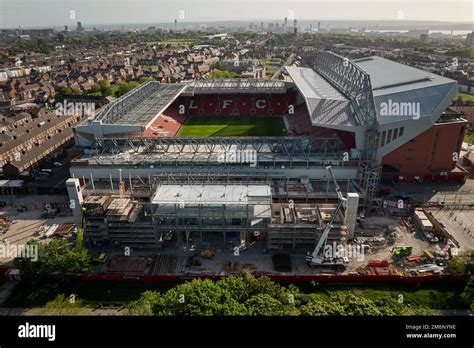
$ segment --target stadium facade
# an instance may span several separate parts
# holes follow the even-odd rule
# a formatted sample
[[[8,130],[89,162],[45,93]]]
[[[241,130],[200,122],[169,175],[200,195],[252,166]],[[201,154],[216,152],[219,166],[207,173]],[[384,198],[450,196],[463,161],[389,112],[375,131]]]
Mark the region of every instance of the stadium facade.
[[[223,231],[224,244],[228,233],[234,233],[241,242],[257,230],[267,234],[269,247],[307,247],[318,239],[330,211],[335,211],[336,187],[325,167],[332,166],[335,179],[346,195],[358,197],[341,212],[330,238],[343,242],[352,238],[357,212],[377,203],[377,190],[381,180],[426,182],[431,181],[463,181],[467,172],[456,163],[467,122],[447,108],[458,91],[455,81],[378,57],[368,57],[352,61],[329,52],[316,54],[312,67],[286,66],[285,80],[232,79],[194,81],[189,84],[163,84],[148,81],[74,128],[76,145],[84,150],[83,155],[72,162],[69,189],[71,198],[99,213],[89,214],[89,242],[102,244],[115,240],[115,244],[159,244],[165,231],[176,231],[180,240],[188,240],[191,233],[205,234],[216,230]],[[191,119],[195,122],[213,117],[234,119],[241,117],[261,118],[280,117],[285,127],[279,135],[248,136],[241,128],[224,136],[180,136]],[[148,222],[150,240],[144,239],[132,228],[138,220]],[[110,199],[101,203],[99,209],[96,201],[101,194],[110,195]],[[120,227],[110,227],[107,217],[118,220]],[[78,222],[81,217],[81,208],[74,213]]]

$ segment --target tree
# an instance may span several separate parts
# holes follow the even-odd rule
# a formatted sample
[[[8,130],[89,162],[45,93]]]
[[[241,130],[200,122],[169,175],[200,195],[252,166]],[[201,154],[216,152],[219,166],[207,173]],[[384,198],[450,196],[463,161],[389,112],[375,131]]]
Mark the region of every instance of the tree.
[[[456,275],[464,275],[466,276],[474,274],[474,250],[470,250],[461,253],[448,261],[449,269],[450,273]]]
[[[97,93],[101,91],[101,86],[98,84],[96,83],[92,85],[91,88],[91,93]]]
[[[72,88],[72,93],[75,95],[81,95],[82,93],[82,91],[78,88]]]
[[[131,81],[129,82],[130,90],[132,90],[137,87],[140,86],[140,83],[136,81]]]
[[[238,76],[238,74],[231,71],[225,70],[213,69],[208,77],[213,79],[220,78],[234,78]]]
[[[301,315],[310,316],[314,316],[337,315],[345,315],[344,308],[340,304],[335,302],[331,303],[326,300],[324,300],[317,298],[313,298],[307,303],[302,306],[300,311]]]
[[[121,82],[118,87],[118,91],[117,96],[120,96],[125,94],[132,90],[140,85],[140,83],[135,81],[132,81],[128,83],[126,82]]]
[[[129,84],[125,82],[120,82],[118,88],[118,96],[124,95],[124,94],[128,93],[131,89]]]
[[[98,83],[101,89],[101,92],[102,96],[109,96],[113,94],[113,91],[108,80],[103,79],[98,82]]]
[[[307,316],[342,315],[367,315],[371,316],[394,315],[432,315],[439,314],[434,303],[439,303],[442,308],[469,308],[472,302],[473,291],[465,291],[457,303],[447,300],[441,303],[439,299],[423,301],[426,296],[422,293],[411,294],[413,301],[399,302],[399,292],[374,291],[364,292],[357,295],[350,290],[333,290],[308,294],[302,293],[294,285],[282,286],[265,277],[256,278],[247,271],[243,271],[239,277],[233,276],[216,281],[195,279],[191,282],[181,284],[161,294],[154,291],[150,291],[143,293],[140,299],[130,303],[127,307],[127,313],[131,315],[158,315],[162,316],[187,315],[211,316],[230,315],[274,316],[303,315]]]
[[[103,79],[99,81],[98,82],[99,86],[102,88],[110,87],[110,82],[107,80]]]
[[[58,241],[54,240],[47,244],[41,244],[36,241],[30,241],[28,244],[37,249],[37,260],[25,257],[17,259],[15,265],[19,269],[23,281],[29,284],[35,285],[53,282],[53,279],[65,280],[82,273],[88,270],[90,261],[89,253],[84,250],[80,251],[76,251],[70,248],[66,241]]]
[[[329,296],[333,303],[337,303],[342,306],[345,315],[362,315],[377,316],[384,315],[383,309],[376,306],[373,301],[363,296],[358,296],[354,294],[349,292],[335,291]]]
[[[145,291],[138,300],[129,303],[126,309],[126,315],[145,316],[153,316],[153,306],[160,301],[160,294],[155,291]]]
[[[240,277],[230,277],[214,282],[210,280],[203,280],[197,279],[187,283],[181,284],[161,295],[155,292],[149,292],[143,293],[140,299],[129,304],[127,308],[129,313],[138,315],[142,314],[148,315],[152,312],[157,315],[279,315],[298,314],[293,304],[289,303],[287,289],[273,282],[268,277],[255,278],[247,271],[243,271]],[[292,289],[292,293],[299,292]]]
[[[51,52],[51,49],[49,45],[47,40],[43,38],[38,38],[36,42],[36,46],[37,50],[41,53],[47,54]]]
[[[248,310],[250,315],[263,316],[271,316],[282,315],[284,312],[284,305],[279,301],[272,297],[271,295],[262,293],[257,295],[253,296],[244,303]]]
[[[68,298],[63,294],[58,294],[54,300],[47,302],[43,308],[39,310],[39,315],[76,315],[80,312],[82,305],[82,300],[73,298]]]
[[[218,283],[207,279],[205,280],[196,279],[191,282],[181,284],[165,293],[153,306],[153,313],[156,315],[195,315],[204,316],[227,315],[246,315],[247,313],[245,306],[234,299],[231,293],[220,287]]]
[[[156,80],[152,77],[141,77],[140,79],[140,83],[144,83],[150,81],[154,81]]]
[[[113,89],[110,87],[106,87],[101,89],[102,96],[111,96],[113,93]]]
[[[71,95],[74,94],[71,88],[70,88],[66,86],[62,86],[64,87],[60,87],[58,91],[56,92],[54,97],[56,102],[63,102],[63,101],[67,95]]]
[[[451,274],[456,275],[467,277],[469,278],[468,284],[466,285],[464,289],[459,295],[459,300],[461,301],[461,305],[464,304],[473,311],[474,307],[474,290],[471,284],[474,279],[474,250],[469,250],[461,253],[448,261],[449,271]]]

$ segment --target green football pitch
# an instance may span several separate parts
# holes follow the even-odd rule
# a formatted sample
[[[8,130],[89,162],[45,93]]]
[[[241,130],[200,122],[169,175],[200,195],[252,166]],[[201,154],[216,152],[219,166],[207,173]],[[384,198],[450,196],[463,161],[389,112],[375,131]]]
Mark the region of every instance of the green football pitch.
[[[276,116],[255,117],[249,116],[190,116],[179,131],[176,137],[217,137],[240,136],[281,136],[286,135],[286,129],[282,117]]]

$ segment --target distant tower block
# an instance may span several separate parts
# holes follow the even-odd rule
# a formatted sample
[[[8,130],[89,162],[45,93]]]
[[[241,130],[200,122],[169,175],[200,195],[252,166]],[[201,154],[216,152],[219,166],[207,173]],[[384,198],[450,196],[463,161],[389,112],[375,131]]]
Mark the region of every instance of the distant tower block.
[[[348,193],[347,198],[345,214],[344,220],[346,225],[348,229],[348,240],[352,240],[354,238],[354,234],[356,223],[357,214],[359,202],[359,195],[356,193]]]
[[[81,221],[81,209],[83,202],[83,197],[80,185],[79,179],[75,178],[71,178],[66,181],[66,185],[70,201],[70,206],[73,212],[74,220],[76,226],[79,226]]]

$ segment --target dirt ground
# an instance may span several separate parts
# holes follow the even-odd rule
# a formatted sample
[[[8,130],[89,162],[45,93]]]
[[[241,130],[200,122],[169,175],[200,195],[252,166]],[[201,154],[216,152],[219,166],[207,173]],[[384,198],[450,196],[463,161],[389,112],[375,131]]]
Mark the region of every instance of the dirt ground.
[[[365,265],[372,260],[382,260],[386,259],[392,261],[392,255],[391,251],[393,247],[405,245],[413,247],[412,255],[419,256],[423,255],[424,249],[433,252],[439,251],[443,248],[441,243],[430,243],[418,232],[413,233],[408,231],[404,225],[402,219],[397,217],[373,216],[367,217],[363,223],[363,228],[360,227],[356,228],[355,237],[367,237],[371,235],[384,237],[386,242],[380,243],[368,243],[371,249],[363,253],[363,257],[353,258],[349,258],[349,265],[346,271],[349,272],[354,271],[359,267]],[[391,243],[387,240],[390,233],[386,230],[388,229],[396,234],[396,239]]]
[[[42,219],[41,215],[44,205],[51,202],[67,201],[67,196],[61,195],[27,195],[9,199],[2,198],[8,205],[0,209],[0,213],[12,219],[10,227],[7,231],[0,236],[0,241],[17,245],[24,244],[33,239],[40,240],[33,234],[43,228],[48,228],[54,224],[73,223],[73,216],[64,216],[47,219]],[[11,261],[10,255],[0,255],[0,263]],[[25,212],[18,212],[17,207],[21,205],[26,206],[28,210]],[[44,238],[40,242],[49,242],[50,238]]]

